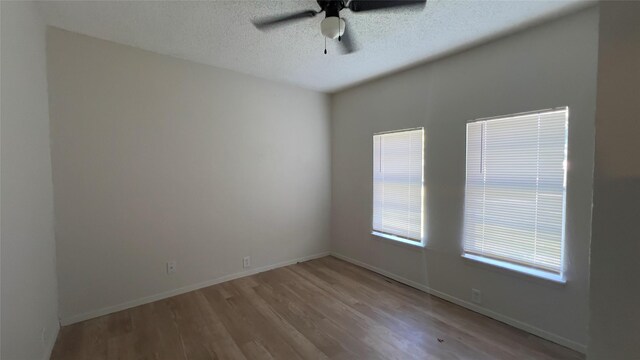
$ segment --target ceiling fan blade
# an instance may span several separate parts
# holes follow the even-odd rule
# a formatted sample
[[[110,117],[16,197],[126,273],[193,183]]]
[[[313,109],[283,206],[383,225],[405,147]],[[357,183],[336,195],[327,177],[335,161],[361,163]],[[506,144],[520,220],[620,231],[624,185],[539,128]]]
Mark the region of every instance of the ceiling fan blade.
[[[255,27],[262,30],[279,25],[283,25],[288,22],[302,19],[306,18],[315,17],[321,11],[309,10],[304,11],[285,15],[270,17],[263,18],[251,21]]]
[[[418,7],[422,8],[426,5],[426,0],[351,0],[348,4],[349,9],[354,12],[377,10],[381,10],[393,8],[404,7]]]
[[[345,26],[345,31],[343,35],[341,37],[339,42],[343,52],[343,54],[349,54],[354,52],[358,50],[357,49],[353,40],[353,31],[347,26]],[[343,20],[345,20],[344,17]]]

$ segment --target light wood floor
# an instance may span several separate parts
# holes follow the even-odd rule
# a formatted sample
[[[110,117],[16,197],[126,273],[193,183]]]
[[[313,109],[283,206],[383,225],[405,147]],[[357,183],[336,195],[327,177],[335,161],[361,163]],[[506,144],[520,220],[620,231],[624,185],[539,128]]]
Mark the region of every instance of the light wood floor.
[[[51,359],[165,359],[169,360],[202,359],[470,359],[583,359],[582,355],[509,326],[332,257],[326,257],[235,280],[62,328]]]

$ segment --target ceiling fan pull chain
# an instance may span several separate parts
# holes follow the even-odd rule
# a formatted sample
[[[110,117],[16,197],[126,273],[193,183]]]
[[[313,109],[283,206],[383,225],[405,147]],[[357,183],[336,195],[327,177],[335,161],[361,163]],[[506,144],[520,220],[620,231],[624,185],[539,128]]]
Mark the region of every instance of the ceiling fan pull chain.
[[[338,40],[341,41],[341,18],[339,12],[338,14],[338,21],[339,19],[338,23],[339,27],[338,36]]]
[[[324,38],[325,45],[324,54],[327,54],[326,43],[326,37],[323,36]]]

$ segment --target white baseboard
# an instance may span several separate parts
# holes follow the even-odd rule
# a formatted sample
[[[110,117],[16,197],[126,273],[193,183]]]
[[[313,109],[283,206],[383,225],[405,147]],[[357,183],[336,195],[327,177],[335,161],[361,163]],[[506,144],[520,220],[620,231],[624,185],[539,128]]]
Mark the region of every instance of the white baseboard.
[[[523,322],[495,312],[477,305],[431,288],[427,286],[402,277],[387,271],[370,265],[364,262],[333,252],[330,254],[337,258],[351,263],[367,269],[412,287],[471,310],[530,333],[545,339],[585,354],[586,352],[586,345],[574,341]]]
[[[61,319],[60,323],[64,326],[142,305],[224,282],[270,270],[281,267],[330,255],[362,267],[407,285],[471,310],[505,323],[540,337],[572,349],[582,353],[586,353],[586,346],[582,344],[501,314],[495,312],[413,281],[355,259],[333,252],[320,253],[236,273],[231,274],[203,282],[175,289],[138,299]],[[45,354],[50,354],[56,341],[58,329],[55,329],[56,336],[52,336]]]
[[[59,324],[56,324],[51,335],[47,340],[47,343],[45,344],[43,356],[43,360],[49,360],[51,356],[53,349],[57,339],[60,327]]]
[[[64,326],[94,318],[149,303],[203,288],[239,278],[248,276],[281,267],[330,255],[329,251],[290,260],[274,264],[235,273],[198,283],[167,291],[153,295],[129,301],[119,304],[72,316],[61,318],[60,323]]]

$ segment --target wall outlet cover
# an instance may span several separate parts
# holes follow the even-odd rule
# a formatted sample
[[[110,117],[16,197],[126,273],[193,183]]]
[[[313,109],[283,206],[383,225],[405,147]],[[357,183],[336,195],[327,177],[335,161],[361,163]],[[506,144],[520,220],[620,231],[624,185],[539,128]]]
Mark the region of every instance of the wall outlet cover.
[[[482,294],[480,290],[476,289],[472,289],[471,299],[473,303],[480,304],[482,303]]]
[[[167,274],[171,274],[175,273],[177,269],[177,265],[176,261],[168,261],[166,265],[166,268]]]

